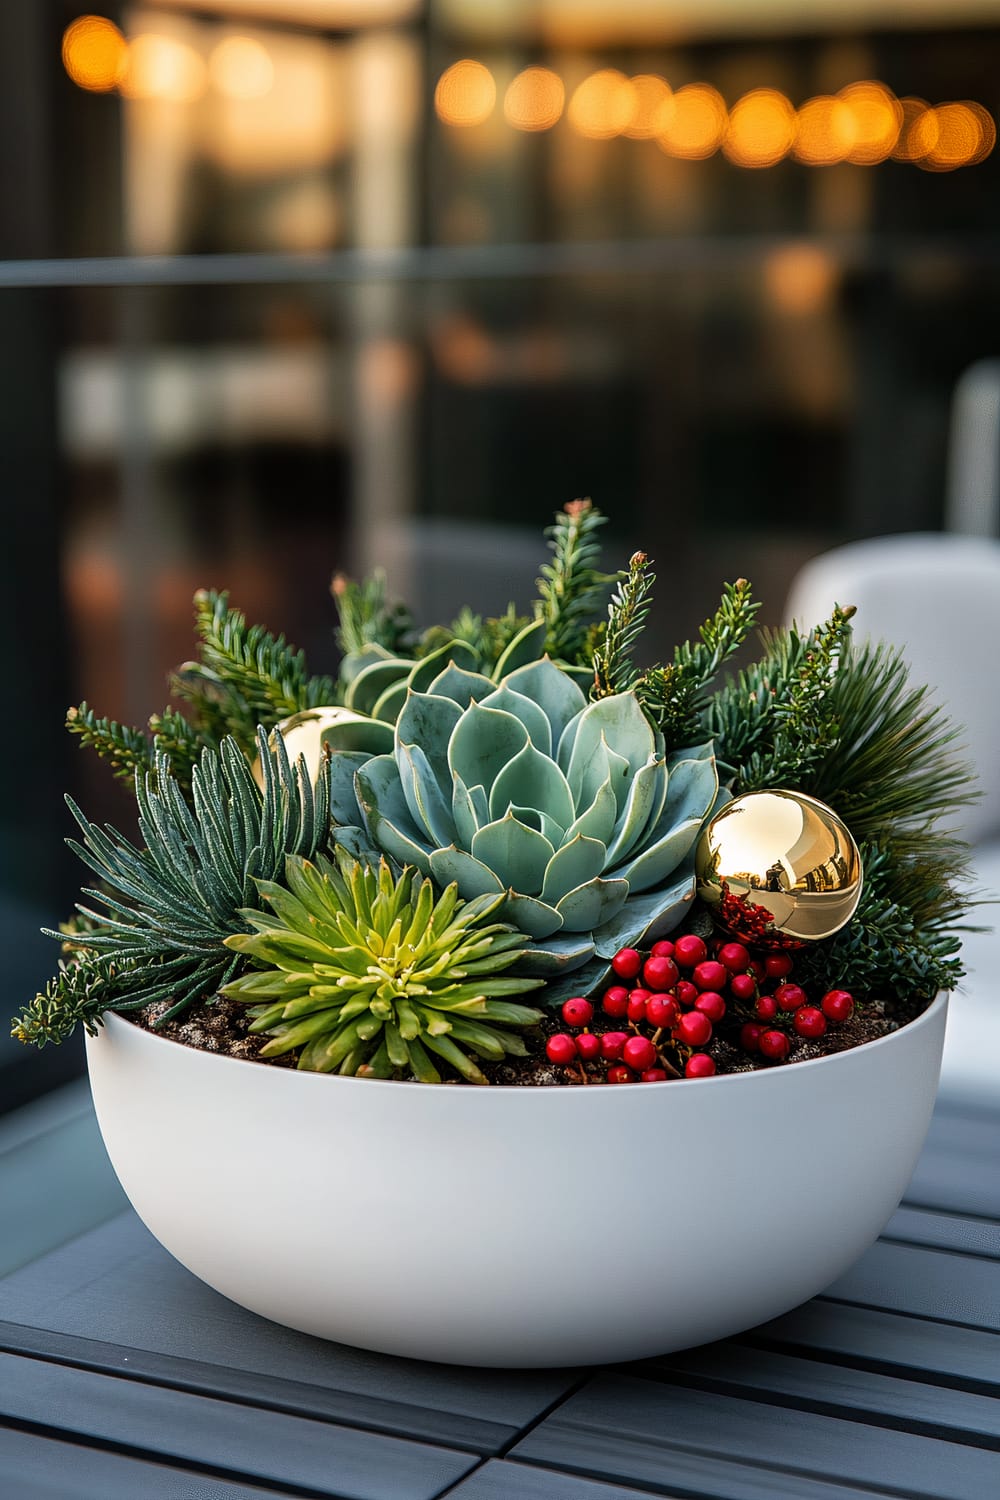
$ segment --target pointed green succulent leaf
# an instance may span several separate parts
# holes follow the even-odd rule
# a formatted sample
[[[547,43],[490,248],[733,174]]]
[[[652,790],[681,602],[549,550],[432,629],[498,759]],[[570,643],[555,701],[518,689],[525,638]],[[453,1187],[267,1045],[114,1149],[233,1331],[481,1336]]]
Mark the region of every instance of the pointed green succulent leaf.
[[[447,666],[451,665],[463,671],[475,672],[479,665],[479,652],[467,643],[456,639],[430,653],[419,661],[410,674],[409,683],[413,692],[428,692],[435,680]]]
[[[503,684],[482,701],[482,706],[510,713],[519,719],[524,724],[535,747],[548,757],[552,753],[552,734],[550,722],[543,710],[529,698],[512,690],[508,683]]]
[[[555,907],[564,895],[600,876],[604,866],[606,853],[604,844],[597,840],[578,835],[554,853],[545,870],[541,895],[542,900]]]
[[[546,870],[554,855],[552,844],[539,832],[521,823],[509,810],[504,816],[480,829],[472,841],[472,855],[496,874],[504,884],[528,895],[537,895],[541,892]]]
[[[587,705],[586,697],[572,677],[546,657],[541,660],[519,668],[509,674],[504,681],[507,687],[537,704],[548,718],[551,729],[551,743],[553,750],[557,748],[565,728]]]
[[[544,655],[546,636],[546,621],[539,619],[524,627],[510,642],[498,660],[493,673],[494,680],[499,682],[514,671],[538,660]]]

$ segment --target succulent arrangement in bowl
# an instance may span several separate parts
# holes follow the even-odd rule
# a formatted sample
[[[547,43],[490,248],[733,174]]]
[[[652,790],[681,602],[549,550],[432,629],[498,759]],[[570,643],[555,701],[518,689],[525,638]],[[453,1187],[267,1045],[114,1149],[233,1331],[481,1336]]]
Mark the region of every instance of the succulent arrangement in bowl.
[[[70,843],[95,877],[58,936],[64,950],[55,978],[14,1020],[14,1034],[27,1043],[59,1042],[81,1024],[93,1035],[109,1011],[182,1042],[302,1071],[431,1084],[659,1083],[784,1066],[879,1037],[916,1016],[960,978],[960,923],[968,907],[963,848],[939,823],[973,794],[950,727],[891,647],[853,644],[848,606],[814,629],[765,634],[757,661],[732,671],[758,612],[746,581],[732,582],[695,638],[657,660],[646,633],[655,575],[643,552],[614,574],[601,571],[599,536],[605,517],[587,500],[557,514],[531,610],[485,619],[464,610],[455,621],[419,632],[378,574],[361,583],[334,579],[341,662],[337,676],[311,676],[301,653],[246,619],[218,592],[195,597],[198,656],[175,673],[173,704],[141,731],[98,717],[86,703],[70,711],[68,729],[105,757],[136,792],[136,833],[96,826],[70,801],[81,836]]]

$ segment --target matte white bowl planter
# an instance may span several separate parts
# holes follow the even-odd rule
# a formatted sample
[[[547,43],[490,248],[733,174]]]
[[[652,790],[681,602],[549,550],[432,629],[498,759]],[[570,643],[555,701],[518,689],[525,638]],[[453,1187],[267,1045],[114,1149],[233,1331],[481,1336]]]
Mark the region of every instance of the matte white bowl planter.
[[[182,1047],[111,1014],[87,1047],[96,1111],[114,1168],[140,1217],[169,1252],[211,1286],[258,1314],[315,1335],[397,1355],[477,1365],[567,1365],[639,1358],[723,1337],[780,1314],[821,1291],[876,1239],[907,1185],[926,1134],[935,1096],[945,1027],[946,998],[941,995],[917,1021],[880,1040],[831,1057],[752,1073],[653,1085],[528,1088],[429,1086],[326,1076],[270,1067]]]

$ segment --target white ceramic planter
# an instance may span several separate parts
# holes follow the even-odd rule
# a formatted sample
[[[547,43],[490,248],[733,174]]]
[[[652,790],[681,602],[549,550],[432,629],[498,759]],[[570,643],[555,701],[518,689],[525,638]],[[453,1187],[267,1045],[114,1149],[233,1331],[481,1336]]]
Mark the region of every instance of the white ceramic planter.
[[[273,1320],[322,1337],[405,1356],[476,1365],[561,1365],[639,1358],[715,1339],[770,1319],[822,1290],[875,1240],[906,1188],[928,1126],[937,1087],[947,1002],[942,995],[918,1021],[883,1039],[832,1057],[750,1074],[661,1084],[528,1089],[432,1086],[332,1077],[266,1067],[182,1047],[111,1015],[87,1048],[97,1115],[114,1168],[138,1213],[164,1247],[199,1277],[235,1301]]]

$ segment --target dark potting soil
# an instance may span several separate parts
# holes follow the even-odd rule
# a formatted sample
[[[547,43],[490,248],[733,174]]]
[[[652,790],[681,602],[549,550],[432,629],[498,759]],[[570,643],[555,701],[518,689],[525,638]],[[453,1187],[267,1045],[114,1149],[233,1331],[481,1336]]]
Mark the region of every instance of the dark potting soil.
[[[829,1026],[822,1038],[811,1040],[790,1034],[791,1051],[781,1063],[746,1053],[738,1043],[740,1025],[751,1016],[733,1014],[718,1026],[708,1051],[720,1074],[752,1072],[835,1054],[889,1034],[919,1016],[930,1001],[902,1004],[893,998],[873,997],[858,1005],[849,1021]],[[221,996],[192,1006],[183,1014],[157,1026],[156,1022],[169,1007],[169,1002],[158,1002],[126,1017],[145,1029],[186,1046],[275,1067],[296,1067],[296,1052],[265,1059],[259,1055],[267,1039],[249,1032],[251,1018],[245,1006]],[[567,1028],[555,1015],[522,1035],[530,1056],[496,1063],[481,1060],[480,1067],[491,1083],[506,1086],[578,1086],[604,1083],[604,1064],[574,1062],[571,1067],[553,1066],[544,1053],[548,1037]],[[594,1030],[629,1030],[628,1024],[603,1017],[597,1012]]]

